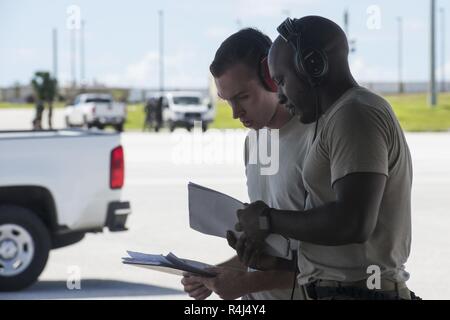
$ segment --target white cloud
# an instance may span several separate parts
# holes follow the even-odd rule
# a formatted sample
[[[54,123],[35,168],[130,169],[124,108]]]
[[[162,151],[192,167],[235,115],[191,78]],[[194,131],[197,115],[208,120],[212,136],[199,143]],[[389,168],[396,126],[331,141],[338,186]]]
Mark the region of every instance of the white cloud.
[[[396,70],[389,69],[373,65],[368,64],[363,58],[359,57],[350,62],[350,68],[354,76],[357,81],[396,81],[398,76]]]
[[[158,53],[154,52],[147,52],[142,59],[138,61],[127,66],[125,72],[123,81],[131,86],[145,86],[146,83],[152,82],[152,78],[156,78],[158,74]]]
[[[202,71],[196,62],[196,53],[192,50],[184,49],[171,54],[166,55],[164,59],[165,76],[164,81],[165,86],[172,87],[205,87],[207,83],[207,71]],[[100,82],[112,86],[143,87],[157,87],[159,84],[159,57],[158,53],[154,51],[149,51],[141,59],[126,66],[123,72],[103,74],[96,79]]]

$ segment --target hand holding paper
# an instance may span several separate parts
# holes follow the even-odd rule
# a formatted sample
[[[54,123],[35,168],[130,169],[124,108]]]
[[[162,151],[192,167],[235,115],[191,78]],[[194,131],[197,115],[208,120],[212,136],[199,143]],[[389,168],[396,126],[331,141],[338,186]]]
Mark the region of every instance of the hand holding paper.
[[[278,269],[279,258],[275,257],[276,256],[266,254],[260,250],[255,252],[251,255],[245,255],[245,242],[246,238],[245,234],[241,235],[238,240],[235,234],[231,230],[227,234],[227,239],[229,246],[236,250],[237,254],[242,262],[247,266],[253,269],[259,270],[263,271],[274,270]]]
[[[245,232],[248,242],[250,242],[256,247],[260,248],[264,245],[265,239],[270,235],[267,222],[263,229],[262,217],[261,215],[265,210],[270,209],[263,201],[258,201],[249,205],[248,205],[243,209],[237,211],[238,222],[236,226],[235,230],[241,232]]]
[[[227,231],[235,231],[235,227],[238,222],[237,211],[245,208],[244,203],[229,196],[211,189],[190,182],[188,185],[189,203],[189,215],[191,228],[204,234],[227,238]],[[289,240],[279,235],[273,234],[269,234],[265,240],[265,252],[268,254],[288,259],[291,259],[291,253]],[[240,236],[241,232],[235,232],[236,236]]]

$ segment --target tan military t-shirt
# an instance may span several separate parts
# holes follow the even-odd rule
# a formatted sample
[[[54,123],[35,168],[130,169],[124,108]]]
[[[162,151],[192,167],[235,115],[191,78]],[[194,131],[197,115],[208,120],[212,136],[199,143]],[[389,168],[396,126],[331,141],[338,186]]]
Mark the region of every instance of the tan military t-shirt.
[[[340,246],[322,246],[304,242],[300,243],[298,252],[299,278],[299,283],[304,284],[319,279],[343,281],[359,281],[369,277],[368,266],[375,265],[380,267],[382,278],[405,282],[409,277],[404,266],[410,253],[411,237],[411,188],[413,175],[410,152],[402,130],[390,105],[382,98],[363,88],[359,87],[348,91],[321,117],[318,135],[311,147],[305,160],[303,174],[304,184],[308,192],[307,208],[314,208],[336,200],[332,184],[351,173],[376,173],[385,175],[387,180],[375,230],[366,243]]]

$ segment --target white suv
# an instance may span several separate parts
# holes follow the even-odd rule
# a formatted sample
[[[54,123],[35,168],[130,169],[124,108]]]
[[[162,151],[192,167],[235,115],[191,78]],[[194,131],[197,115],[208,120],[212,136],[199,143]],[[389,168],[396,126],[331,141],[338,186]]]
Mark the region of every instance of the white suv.
[[[204,98],[202,94],[198,92],[183,92],[168,92],[163,94],[162,113],[163,121],[169,128],[172,132],[177,127],[183,127],[190,131],[194,126],[195,121],[201,122],[203,131],[206,131],[209,124],[214,120],[215,114],[215,109],[208,99]]]

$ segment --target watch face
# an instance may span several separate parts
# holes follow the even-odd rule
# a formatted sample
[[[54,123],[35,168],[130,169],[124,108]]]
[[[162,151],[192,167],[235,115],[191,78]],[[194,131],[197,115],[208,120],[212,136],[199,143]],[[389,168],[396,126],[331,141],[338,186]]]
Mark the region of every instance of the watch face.
[[[259,219],[259,226],[260,230],[269,230],[269,220],[267,216],[260,216]]]

